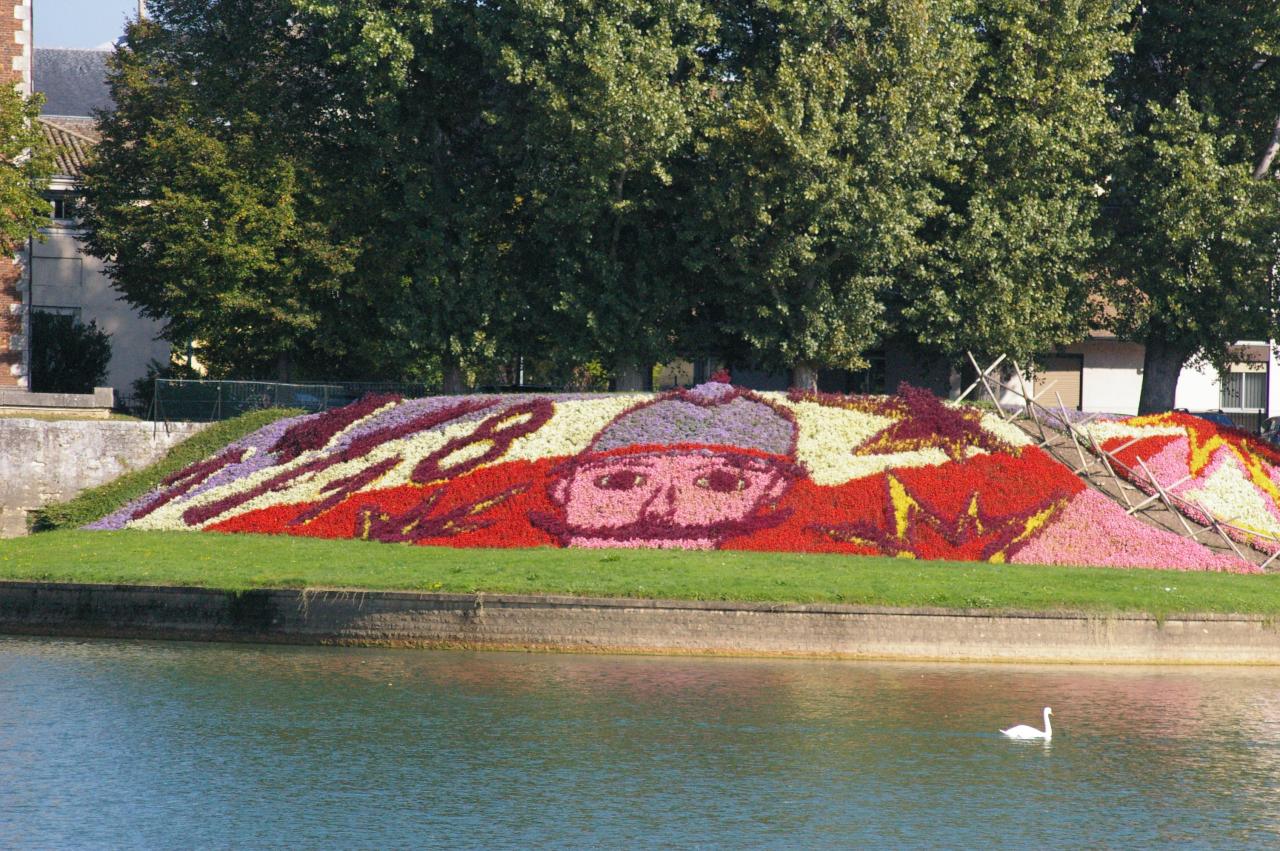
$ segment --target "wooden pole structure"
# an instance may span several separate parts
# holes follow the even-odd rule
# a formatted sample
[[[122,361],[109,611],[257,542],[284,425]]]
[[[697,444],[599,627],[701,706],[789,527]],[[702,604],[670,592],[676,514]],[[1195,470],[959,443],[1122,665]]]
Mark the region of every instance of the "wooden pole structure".
[[[1175,506],[1157,478],[1153,475],[1147,467],[1142,459],[1137,460],[1143,471],[1156,489],[1161,498],[1166,505],[1178,518],[1186,531],[1187,536],[1195,539],[1196,533],[1192,530],[1183,513]]]
[[[1005,359],[1005,355],[1002,355],[985,370],[981,370],[978,366],[976,360],[970,352],[967,352],[968,357],[975,369],[979,371],[979,377],[957,397],[956,402],[962,401],[980,384],[984,382],[981,380],[985,377],[986,373],[994,369]]]

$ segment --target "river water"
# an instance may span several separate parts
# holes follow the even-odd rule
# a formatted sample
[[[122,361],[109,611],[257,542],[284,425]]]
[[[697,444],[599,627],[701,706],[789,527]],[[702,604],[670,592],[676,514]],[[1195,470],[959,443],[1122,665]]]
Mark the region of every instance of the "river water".
[[[77,848],[344,847],[928,846],[995,847],[1274,846],[1280,842],[1280,671],[1270,669],[986,666],[312,648],[0,638],[0,846]],[[1011,723],[1038,724],[1045,704],[1054,707],[1055,735],[1051,744],[1006,741],[995,730]]]

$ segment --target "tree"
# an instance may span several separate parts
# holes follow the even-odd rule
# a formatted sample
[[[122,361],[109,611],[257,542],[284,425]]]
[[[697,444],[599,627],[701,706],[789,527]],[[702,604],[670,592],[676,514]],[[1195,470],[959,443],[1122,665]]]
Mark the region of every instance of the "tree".
[[[31,388],[34,392],[49,393],[90,393],[105,381],[111,357],[110,336],[98,328],[94,321],[85,326],[71,316],[37,311],[31,315]]]
[[[281,81],[258,77],[236,86],[227,78],[269,56],[261,33],[278,32],[281,25],[263,5],[240,21],[229,3],[216,5],[204,16],[193,14],[191,2],[158,0],[152,8],[154,20],[131,25],[126,43],[110,59],[109,82],[117,109],[99,117],[103,139],[84,175],[85,200],[81,210],[90,252],[103,259],[117,289],[145,315],[165,321],[163,336],[178,347],[198,338],[204,361],[214,375],[276,376],[351,374],[362,350],[350,333],[352,312],[346,302],[355,246],[335,232],[331,207],[317,187],[322,182],[293,135],[263,116],[271,113],[258,90],[279,91]],[[240,64],[228,63],[210,46],[227,38],[220,23],[245,36]]]
[[[989,355],[1004,353],[1025,364],[1057,345],[1075,342],[1088,330],[1089,300],[1096,287],[1095,269],[1101,244],[1097,233],[1108,152],[1117,145],[1117,131],[1104,85],[1115,61],[1129,46],[1120,26],[1128,20],[1124,7],[1111,0],[1047,3],[1031,0],[978,0],[966,7],[964,17],[976,42],[975,73],[964,100],[957,158],[939,182],[943,200],[921,234],[931,249],[918,267],[905,269],[887,300],[897,334],[951,359],[969,349]]]
[[[9,86],[0,87],[0,160],[9,165],[0,172],[0,252],[11,255],[50,221],[50,204],[41,194],[53,173],[55,165],[53,153],[37,122],[44,96],[25,97]]]
[[[537,268],[556,318],[558,342],[584,362],[597,358],[612,367],[617,389],[642,389],[651,379],[651,365],[675,354],[689,324],[696,285],[681,256],[680,233],[698,218],[686,184],[693,139],[712,96],[699,51],[715,38],[715,20],[700,0],[564,0],[558,3],[524,5],[500,56],[505,73],[528,100],[524,123],[525,155],[517,180],[529,242],[539,247],[543,260]]]
[[[1119,335],[1146,344],[1139,412],[1165,411],[1174,405],[1178,374],[1189,360],[1224,364],[1230,344],[1238,339],[1275,337],[1280,331],[1276,300],[1277,261],[1280,239],[1280,190],[1275,153],[1280,135],[1280,5],[1232,0],[1210,4],[1176,0],[1136,7],[1131,20],[1136,36],[1134,54],[1119,65],[1111,83],[1126,122],[1127,142],[1116,159],[1107,201],[1112,244],[1106,256],[1107,321]]]
[[[697,267],[715,284],[710,308],[725,335],[745,347],[754,361],[775,369],[789,369],[795,386],[813,387],[821,367],[859,368],[866,364],[861,354],[879,338],[885,326],[882,296],[896,275],[923,262],[922,226],[939,212],[940,193],[934,184],[959,154],[959,107],[970,82],[972,49],[968,32],[948,3],[868,1],[842,4],[818,1],[771,5],[728,3],[720,5],[722,32],[713,67],[717,85],[717,109],[700,151],[706,162],[699,182],[703,219],[701,244],[694,246]]]

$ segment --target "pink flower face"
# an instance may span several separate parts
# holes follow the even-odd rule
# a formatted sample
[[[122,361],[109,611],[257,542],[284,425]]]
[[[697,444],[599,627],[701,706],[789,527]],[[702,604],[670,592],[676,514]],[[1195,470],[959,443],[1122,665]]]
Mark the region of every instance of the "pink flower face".
[[[763,504],[778,499],[789,487],[793,477],[785,462],[781,464],[747,454],[716,452],[690,452],[677,454],[659,453],[617,456],[588,461],[576,467],[553,487],[553,497],[565,508],[564,522],[575,545],[671,545],[707,547],[740,530]]]

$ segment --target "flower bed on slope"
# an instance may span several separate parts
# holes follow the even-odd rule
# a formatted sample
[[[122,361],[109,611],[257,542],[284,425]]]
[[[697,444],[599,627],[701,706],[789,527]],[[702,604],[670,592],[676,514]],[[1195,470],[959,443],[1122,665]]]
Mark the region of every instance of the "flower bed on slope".
[[[883,554],[912,558],[1250,571],[1252,565],[1134,520],[1036,447],[1017,429],[975,408],[945,404],[927,392],[903,386],[895,397],[755,393],[714,381],[686,391],[659,394],[437,397],[410,401],[373,395],[343,409],[279,421],[168,478],[161,487],[89,527],[268,533],[468,547],[643,547]]]
[[[1168,492],[1179,498],[1174,502],[1185,515],[1199,523],[1209,523],[1209,514],[1230,525],[1225,529],[1233,538],[1272,553],[1280,544],[1271,538],[1280,538],[1280,453],[1271,445],[1242,430],[1222,426],[1189,414],[1173,412],[1089,424],[1088,429],[1100,446],[1120,460],[1127,469],[1117,470],[1149,495],[1155,492],[1147,471]]]

